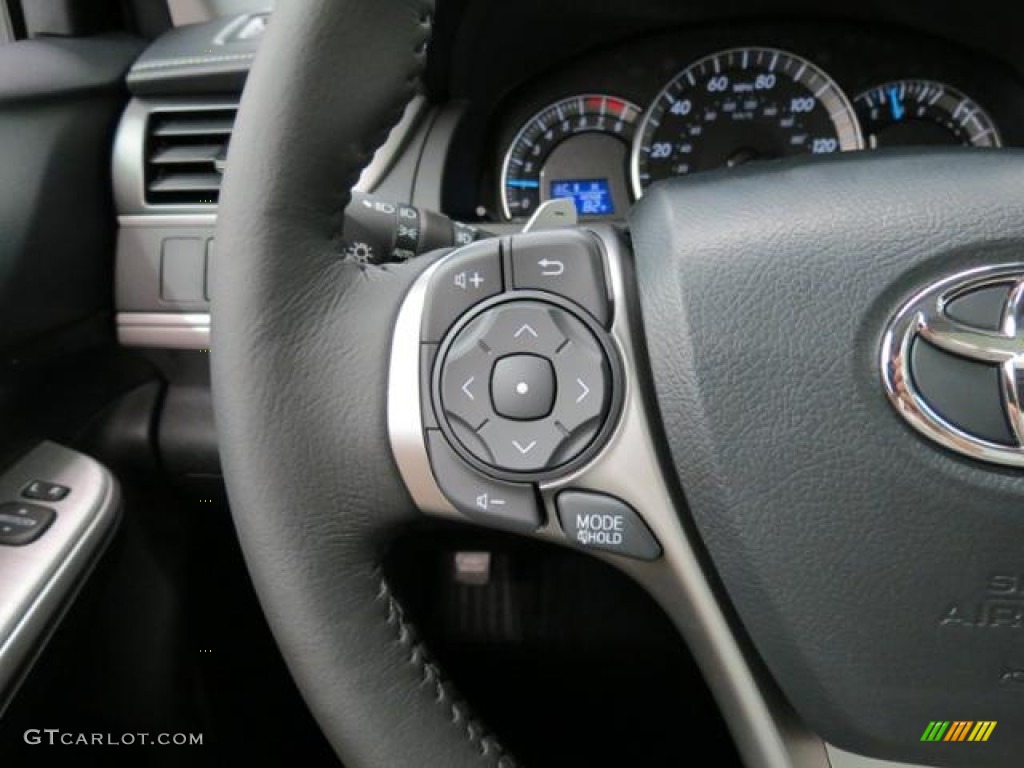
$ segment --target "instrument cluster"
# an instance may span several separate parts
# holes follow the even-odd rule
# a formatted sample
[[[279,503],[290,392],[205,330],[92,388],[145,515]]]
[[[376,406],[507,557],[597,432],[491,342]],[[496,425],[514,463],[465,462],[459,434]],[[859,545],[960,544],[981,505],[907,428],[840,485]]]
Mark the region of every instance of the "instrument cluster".
[[[497,207],[503,220],[526,218],[545,200],[570,197],[582,219],[620,219],[651,184],[663,179],[797,155],[821,155],[895,147],[960,145],[992,150],[1004,145],[1007,129],[1017,137],[1024,100],[1015,79],[995,63],[975,60],[971,54],[947,51],[931,40],[918,45],[835,32],[818,39],[808,33],[787,35],[766,31],[767,44],[728,46],[683,58],[687,49],[706,51],[707,41],[680,42],[680,35],[630,43],[616,50],[592,54],[525,87],[506,112],[498,140]]]

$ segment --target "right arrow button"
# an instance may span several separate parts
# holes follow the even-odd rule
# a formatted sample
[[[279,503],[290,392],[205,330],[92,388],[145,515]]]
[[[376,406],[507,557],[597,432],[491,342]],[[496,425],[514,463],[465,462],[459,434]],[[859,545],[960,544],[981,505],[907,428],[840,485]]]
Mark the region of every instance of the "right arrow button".
[[[583,402],[591,393],[591,389],[581,377],[577,377],[577,383],[581,389],[581,392],[576,399],[576,403],[579,404]]]
[[[579,328],[573,327],[566,329],[570,340],[553,359],[559,384],[558,393],[552,416],[566,431],[576,437],[576,432],[582,428],[592,429],[596,433],[599,429],[607,410],[610,392],[610,371],[601,346],[581,323]]]

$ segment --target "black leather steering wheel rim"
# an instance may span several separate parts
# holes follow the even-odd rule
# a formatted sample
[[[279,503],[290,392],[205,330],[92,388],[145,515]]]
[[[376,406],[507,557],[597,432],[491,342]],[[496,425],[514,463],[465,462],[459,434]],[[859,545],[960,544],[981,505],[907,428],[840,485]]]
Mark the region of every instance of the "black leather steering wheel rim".
[[[385,399],[391,327],[403,294],[425,264],[377,267],[343,262],[339,247],[343,212],[357,177],[417,89],[431,27],[432,3],[427,0],[308,0],[279,6],[248,81],[231,147],[217,230],[218,255],[213,271],[213,385],[221,453],[236,527],[261,604],[291,672],[321,728],[347,766],[512,765],[508,757],[455,696],[409,627],[378,566],[387,543],[416,513],[395,469],[387,440]]]

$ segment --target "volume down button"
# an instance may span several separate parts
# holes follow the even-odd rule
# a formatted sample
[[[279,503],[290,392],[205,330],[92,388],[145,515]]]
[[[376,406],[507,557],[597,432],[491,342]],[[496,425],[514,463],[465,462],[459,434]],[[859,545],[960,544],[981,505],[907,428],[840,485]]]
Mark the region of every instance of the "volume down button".
[[[427,442],[432,468],[439,487],[455,508],[470,518],[498,527],[514,530],[534,530],[541,525],[540,507],[533,486],[529,484],[509,483],[486,477],[471,468],[457,456],[439,430],[427,430]]]

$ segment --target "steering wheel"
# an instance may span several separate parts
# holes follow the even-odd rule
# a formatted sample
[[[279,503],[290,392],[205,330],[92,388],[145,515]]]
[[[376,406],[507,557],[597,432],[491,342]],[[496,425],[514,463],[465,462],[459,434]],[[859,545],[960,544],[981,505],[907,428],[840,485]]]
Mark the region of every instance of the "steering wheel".
[[[348,768],[513,765],[513,760],[457,696],[406,620],[378,564],[393,538],[423,515],[442,515],[585,549],[625,570],[654,596],[678,626],[703,669],[748,766],[852,766],[850,753],[936,765],[1003,765],[1024,750],[1020,705],[1024,630],[1022,420],[1017,393],[1024,214],[1024,159],[1016,152],[858,153],[826,161],[769,163],[655,185],[631,212],[627,234],[607,226],[517,235],[392,265],[355,264],[340,253],[342,214],[359,173],[416,90],[430,37],[432,5],[428,0],[306,0],[279,5],[250,76],[234,133],[219,215],[213,282],[213,383],[220,447],[236,527],[263,608],[291,672],[322,729]],[[494,427],[477,429],[466,409],[480,406]],[[574,279],[544,282],[562,267]]]

